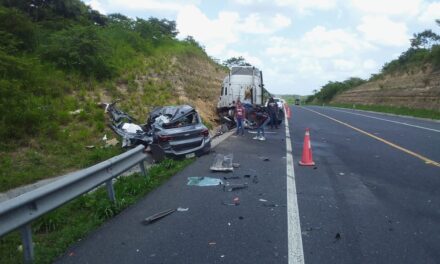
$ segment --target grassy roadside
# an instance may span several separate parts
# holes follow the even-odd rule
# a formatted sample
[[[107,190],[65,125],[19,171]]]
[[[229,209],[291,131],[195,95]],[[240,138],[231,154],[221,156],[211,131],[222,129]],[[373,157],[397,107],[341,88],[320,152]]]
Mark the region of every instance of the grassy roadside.
[[[355,104],[357,105],[349,104],[328,104],[329,106],[345,108],[370,111],[385,113],[389,113],[399,115],[408,116],[438,120],[440,120],[440,111],[429,110],[421,109],[414,109],[403,107],[397,107],[377,105],[361,105]]]
[[[147,178],[138,173],[128,177],[121,177],[115,184],[115,189],[117,201],[114,205],[108,200],[105,188],[100,188],[96,191],[82,196],[44,216],[35,221],[32,225],[33,233],[33,240],[35,247],[35,263],[52,263],[57,257],[65,252],[70,245],[82,239],[91,231],[97,228],[107,220],[113,217],[129,206],[133,204],[152,190],[159,186],[170,177],[194,161],[192,160],[183,160],[179,161],[171,160],[165,160],[158,164],[153,166],[149,169]],[[0,263],[22,263],[21,239],[18,231],[15,231],[0,239]]]

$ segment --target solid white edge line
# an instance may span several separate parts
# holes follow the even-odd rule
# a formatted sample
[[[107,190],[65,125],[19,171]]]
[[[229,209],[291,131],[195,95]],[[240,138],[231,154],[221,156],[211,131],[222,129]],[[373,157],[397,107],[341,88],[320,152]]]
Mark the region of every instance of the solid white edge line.
[[[285,115],[286,149],[286,157],[287,189],[287,215],[288,237],[288,264],[301,264],[305,263],[304,258],[301,229],[300,225],[300,221],[297,197],[296,185],[295,180],[294,165],[292,153],[292,146],[287,115]]]
[[[332,108],[335,111],[337,111],[350,114],[366,117],[383,121],[399,124],[417,128],[431,131],[440,133],[440,130],[424,127],[416,125],[408,124],[408,123],[391,120],[377,117],[366,115],[358,113],[351,112]]]

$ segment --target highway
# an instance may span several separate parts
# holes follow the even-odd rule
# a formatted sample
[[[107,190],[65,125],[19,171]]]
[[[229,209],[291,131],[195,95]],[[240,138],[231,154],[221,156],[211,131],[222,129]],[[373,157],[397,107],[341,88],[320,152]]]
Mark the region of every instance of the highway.
[[[434,263],[440,262],[440,123],[430,121],[335,108],[292,106],[288,128],[267,129],[266,141],[253,140],[254,133],[247,133],[243,136],[232,136],[215,148],[211,154],[201,157],[177,175],[69,249],[56,263]],[[247,188],[231,191],[221,186],[188,186],[188,178],[193,176],[218,178],[231,184],[247,183]],[[210,167],[216,154],[234,154],[234,162],[241,165],[230,173],[211,172]],[[310,128],[313,157],[316,166],[306,167],[300,166],[305,128]],[[161,211],[179,207],[189,209],[175,212],[149,225],[141,224],[143,219]],[[223,179],[238,175],[238,179]]]

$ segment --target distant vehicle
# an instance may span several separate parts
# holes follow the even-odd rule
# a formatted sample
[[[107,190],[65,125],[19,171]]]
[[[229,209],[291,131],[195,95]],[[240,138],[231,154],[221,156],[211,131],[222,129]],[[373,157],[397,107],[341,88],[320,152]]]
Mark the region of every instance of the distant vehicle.
[[[300,105],[300,103],[301,103],[299,98],[296,98],[295,101],[295,105]]]
[[[130,116],[115,107],[115,103],[110,104],[105,104],[107,112],[111,118],[111,122],[110,126],[116,133],[122,137],[122,147],[128,147],[134,145],[142,144],[146,146],[150,146],[154,159],[159,161],[166,157],[171,157],[175,158],[184,157],[189,158],[202,155],[209,152],[211,148],[211,139],[207,127],[203,124],[199,115],[195,109],[189,105],[169,106],[155,108],[150,114],[146,124],[142,125],[135,124],[136,121]]]

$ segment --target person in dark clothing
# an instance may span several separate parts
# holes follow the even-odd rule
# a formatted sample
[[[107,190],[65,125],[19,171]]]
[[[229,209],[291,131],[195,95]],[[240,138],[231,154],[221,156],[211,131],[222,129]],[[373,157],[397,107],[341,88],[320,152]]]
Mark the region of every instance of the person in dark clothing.
[[[271,120],[268,114],[261,108],[257,108],[255,112],[255,117],[257,124],[257,135],[252,139],[254,139],[262,141],[266,140],[265,135],[264,128],[270,121]]]
[[[273,97],[270,97],[267,108],[268,108],[268,112],[270,116],[270,125],[272,130],[275,126],[275,128],[278,129],[278,111],[279,111],[277,103],[275,102]]]

